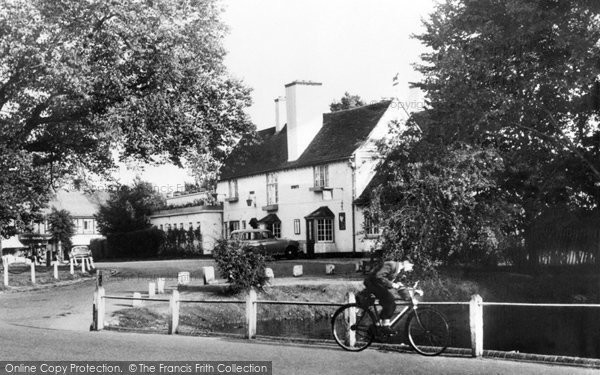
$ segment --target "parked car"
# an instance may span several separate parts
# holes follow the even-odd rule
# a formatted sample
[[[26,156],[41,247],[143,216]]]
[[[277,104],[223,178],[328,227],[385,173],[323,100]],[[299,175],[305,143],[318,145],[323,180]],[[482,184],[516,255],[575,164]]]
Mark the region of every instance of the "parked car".
[[[71,247],[70,256],[71,257],[75,259],[80,259],[82,258],[91,257],[92,255],[91,251],[88,246],[84,245],[79,245]]]
[[[230,234],[230,239],[237,240],[266,255],[274,256],[286,256],[287,258],[294,259],[300,255],[299,245],[298,241],[293,240],[276,238],[270,230],[262,229],[246,229],[244,230],[235,230]]]

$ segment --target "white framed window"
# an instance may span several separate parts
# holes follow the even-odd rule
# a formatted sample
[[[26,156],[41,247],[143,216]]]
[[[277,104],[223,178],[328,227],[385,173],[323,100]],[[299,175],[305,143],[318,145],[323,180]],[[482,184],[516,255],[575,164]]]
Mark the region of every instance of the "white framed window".
[[[365,235],[368,237],[375,237],[380,235],[380,230],[378,226],[369,216],[365,216],[364,221],[364,227]]]
[[[333,219],[327,218],[317,219],[317,235],[316,242],[333,242],[334,238],[333,237]]]
[[[278,203],[278,177],[276,173],[268,173],[267,176],[267,205],[273,205]]]
[[[279,222],[274,222],[272,225],[272,230],[274,237],[279,238],[281,238],[281,223]]]
[[[247,224],[245,220],[242,220],[242,228],[240,229],[245,229],[247,228]]]
[[[301,224],[300,219],[294,219],[294,234],[297,235],[301,234]]]
[[[320,166],[315,166],[313,170],[314,172],[314,187],[325,187],[329,186],[328,167],[328,165],[318,165]]]
[[[237,179],[232,179],[234,180],[229,180],[228,185],[229,183],[229,198],[238,198],[238,183]]]

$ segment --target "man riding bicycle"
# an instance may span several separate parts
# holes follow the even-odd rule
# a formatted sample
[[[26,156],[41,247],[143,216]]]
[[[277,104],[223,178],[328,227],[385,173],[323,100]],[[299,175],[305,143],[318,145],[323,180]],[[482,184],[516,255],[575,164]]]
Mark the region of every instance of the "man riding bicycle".
[[[401,271],[408,272],[412,272],[414,264],[407,260],[402,261],[387,261],[377,267],[365,278],[364,282],[367,292],[373,293],[379,300],[379,303],[383,306],[380,315],[382,328],[387,331],[391,331],[390,322],[390,318],[392,317],[396,307],[394,295],[388,290],[393,288],[398,290],[400,297],[409,301],[411,297],[408,289],[402,283],[397,281],[397,279]]]

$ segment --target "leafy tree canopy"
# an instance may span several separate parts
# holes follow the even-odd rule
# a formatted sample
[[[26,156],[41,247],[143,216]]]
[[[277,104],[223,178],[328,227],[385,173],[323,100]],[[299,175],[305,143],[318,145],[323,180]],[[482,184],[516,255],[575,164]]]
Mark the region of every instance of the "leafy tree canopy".
[[[366,104],[360,97],[359,95],[352,95],[347,92],[345,92],[344,96],[338,101],[334,101],[330,104],[330,108],[331,112],[334,112],[353,108],[363,106]]]
[[[48,222],[53,241],[57,242],[61,242],[64,249],[70,249],[72,245],[71,239],[75,232],[75,227],[74,220],[69,211],[63,209],[59,210],[54,207],[53,206],[51,211],[47,217]]]
[[[426,33],[415,36],[429,48],[417,68],[425,78],[414,85],[425,92],[427,104],[425,112],[414,114],[406,126],[397,129],[397,138],[384,146],[384,162],[380,165],[381,195],[372,202],[371,214],[380,219],[386,229],[384,248],[393,255],[399,251],[423,258],[424,262],[481,261],[500,254],[502,247],[518,239],[546,207],[563,204],[594,209],[600,201],[600,132],[598,128],[600,73],[600,3],[588,0],[564,1],[514,0],[447,0],[439,5],[425,23]]]
[[[99,232],[105,236],[109,234],[129,232],[145,229],[151,227],[149,217],[152,212],[164,206],[165,200],[159,193],[155,191],[150,183],[136,180],[132,187],[124,186],[113,192],[111,192],[110,197],[105,204],[100,205],[96,218]]]
[[[493,146],[504,159],[506,167],[498,182],[526,205],[528,215],[534,218],[542,207],[567,201],[577,206],[596,207],[600,198],[600,191],[596,185],[600,180],[600,134],[598,127],[600,65],[598,61],[600,49],[600,3],[588,0],[567,1],[511,0],[450,0],[440,5],[425,24],[427,33],[417,36],[431,51],[422,56],[423,62],[418,68],[426,79],[415,85],[426,92],[428,103],[429,130],[425,135],[429,140],[445,145],[462,142],[484,147]]]
[[[243,110],[250,104],[249,89],[229,76],[223,64],[224,50],[221,42],[226,29],[220,20],[220,10],[216,0],[158,0],[148,1],[128,0],[107,2],[103,0],[9,0],[0,2],[0,153],[3,159],[0,165],[0,235],[8,236],[45,202],[51,185],[60,183],[61,178],[88,171],[102,174],[112,167],[115,152],[121,159],[155,163],[170,161],[178,165],[198,157],[220,161],[237,138],[252,129]],[[13,193],[13,188],[22,191],[21,195]]]

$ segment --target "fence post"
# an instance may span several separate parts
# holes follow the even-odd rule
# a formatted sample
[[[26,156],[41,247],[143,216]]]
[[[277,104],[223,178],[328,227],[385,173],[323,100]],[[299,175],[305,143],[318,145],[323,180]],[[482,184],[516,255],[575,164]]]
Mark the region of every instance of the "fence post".
[[[56,261],[53,265],[53,273],[54,279],[58,280],[59,279],[58,272],[58,264]]]
[[[356,342],[355,335],[355,331],[350,328],[356,324],[356,308],[353,307],[345,310],[348,315],[345,318],[347,323],[347,328],[346,337],[347,341],[346,344],[350,347],[354,347]],[[355,303],[356,301],[354,293],[350,291],[347,295],[347,299],[346,303]]]
[[[36,283],[35,268],[35,263],[32,261],[30,265],[31,269],[31,283],[34,284]]]
[[[104,302],[105,291],[102,286],[97,286],[94,292],[93,317],[92,329],[98,331],[103,329],[104,325],[105,301]]]
[[[82,258],[81,261],[81,272],[84,273],[86,272],[85,262],[85,258]]]
[[[70,274],[73,275],[74,275],[74,269],[73,258],[71,257],[69,258],[70,262]]]
[[[3,257],[3,278],[4,286],[7,287],[8,287],[9,282],[8,279],[8,257]]]
[[[169,313],[170,317],[168,331],[169,334],[173,334],[177,333],[179,321],[179,311],[180,307],[179,296],[179,292],[174,289],[170,300]]]
[[[105,298],[104,300],[105,293],[105,289],[101,286],[98,287],[97,314],[97,328],[98,330],[102,330],[104,326],[105,304]]]
[[[249,292],[246,298],[246,315],[247,337],[248,339],[252,339],[256,337],[257,319],[257,295],[256,290],[252,288]]]
[[[481,357],[483,353],[483,301],[481,296],[476,294],[472,296],[469,305],[469,311],[470,327],[471,339],[472,357]]]
[[[156,290],[156,286],[155,282],[149,282],[148,287],[148,294],[149,298],[151,298],[155,297]]]

